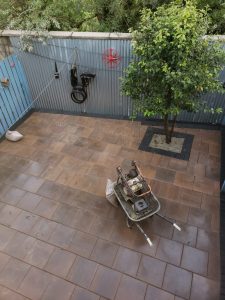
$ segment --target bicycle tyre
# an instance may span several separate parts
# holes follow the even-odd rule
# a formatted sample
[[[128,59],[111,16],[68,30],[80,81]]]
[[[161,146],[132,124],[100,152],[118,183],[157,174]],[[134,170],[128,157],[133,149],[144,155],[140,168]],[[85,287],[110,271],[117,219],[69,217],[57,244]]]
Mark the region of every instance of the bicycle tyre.
[[[80,104],[84,102],[87,98],[87,94],[83,87],[79,86],[78,86],[74,88],[73,89],[71,93],[71,98],[73,102]]]

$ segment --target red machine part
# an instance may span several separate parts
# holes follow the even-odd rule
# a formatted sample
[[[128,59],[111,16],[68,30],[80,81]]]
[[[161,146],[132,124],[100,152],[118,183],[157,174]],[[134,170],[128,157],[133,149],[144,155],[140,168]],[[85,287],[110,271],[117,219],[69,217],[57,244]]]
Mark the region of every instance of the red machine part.
[[[105,50],[102,56],[103,57],[103,61],[110,67],[112,68],[117,66],[120,62],[121,61],[121,57],[118,53],[114,48],[110,48]]]

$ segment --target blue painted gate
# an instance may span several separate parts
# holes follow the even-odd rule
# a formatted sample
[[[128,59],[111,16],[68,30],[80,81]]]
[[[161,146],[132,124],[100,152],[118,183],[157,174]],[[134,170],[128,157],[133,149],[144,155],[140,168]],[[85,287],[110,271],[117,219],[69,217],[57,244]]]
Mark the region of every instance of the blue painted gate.
[[[27,81],[21,64],[15,55],[11,55],[13,56],[9,56],[0,62],[0,80],[5,79],[9,79],[9,83],[8,87],[3,86],[0,82],[0,137],[2,137],[7,130],[9,128],[18,121],[31,109],[32,105],[32,98],[29,89]]]

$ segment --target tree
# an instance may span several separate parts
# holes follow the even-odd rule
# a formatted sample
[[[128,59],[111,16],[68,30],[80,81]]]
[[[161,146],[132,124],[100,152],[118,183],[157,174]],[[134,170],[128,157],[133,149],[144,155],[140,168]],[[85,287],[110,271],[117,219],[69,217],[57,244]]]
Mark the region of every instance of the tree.
[[[116,0],[112,1],[108,0],[64,0],[60,1],[56,0],[0,0],[0,29],[7,27],[14,29],[18,29],[40,31],[60,30],[73,31],[127,31],[130,26],[135,23],[140,16],[140,9],[145,7],[143,0]]]
[[[80,0],[66,0],[62,1],[52,0],[9,0],[11,1],[4,0],[0,0],[1,4],[0,14],[1,18],[0,24],[1,28],[8,27],[12,29],[15,29],[41,31],[61,30],[65,31],[69,30],[76,30],[83,25],[82,24],[90,19],[95,17],[90,8],[92,4],[91,0],[84,1]]]
[[[34,32],[36,37],[41,41],[48,39],[48,31],[75,31],[79,30],[88,31],[92,31],[92,30],[96,24],[96,16],[92,10],[93,2],[92,0],[62,0],[64,1],[52,0],[0,0],[0,29],[9,29],[24,30],[24,31],[20,38],[21,44],[23,50],[31,50],[32,48],[31,43]]]
[[[142,8],[149,8],[154,11],[160,6],[164,4],[169,4],[171,0],[109,0],[23,0],[0,0],[0,30],[7,28],[40,31],[60,30],[73,31],[94,31],[127,32],[130,27],[137,28],[141,15]],[[209,9],[209,13],[213,21],[209,28],[209,33],[216,33],[220,34],[225,33],[225,5],[224,0],[195,0],[198,8],[203,8],[207,6]]]
[[[200,8],[206,8],[208,9],[208,13],[211,19],[211,23],[209,27],[208,32],[210,34],[224,34],[225,32],[225,4],[224,0],[197,0],[197,7]]]
[[[197,111],[203,107],[203,101],[200,95],[209,91],[222,91],[222,85],[217,79],[220,70],[222,70],[225,59],[224,52],[217,43],[213,43],[203,37],[206,33],[208,28],[209,22],[206,11],[198,9],[188,0],[184,7],[180,2],[173,3],[168,6],[161,6],[154,13],[150,10],[144,10],[142,16],[139,28],[133,32],[133,51],[136,58],[129,65],[126,71],[126,74],[122,81],[122,89],[124,93],[132,98],[136,114],[140,112],[149,117],[156,115],[162,116],[164,120],[164,127],[166,138],[166,142],[170,144],[177,116],[182,110],[193,111]],[[169,117],[172,116],[172,124],[169,129]]]

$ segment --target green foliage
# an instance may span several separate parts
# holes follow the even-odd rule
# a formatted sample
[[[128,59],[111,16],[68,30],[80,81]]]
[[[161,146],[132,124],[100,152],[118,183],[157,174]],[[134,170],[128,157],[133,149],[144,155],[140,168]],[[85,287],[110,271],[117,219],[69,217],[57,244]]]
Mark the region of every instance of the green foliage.
[[[171,0],[99,0],[12,0],[0,0],[0,30],[9,27],[13,29],[18,29],[42,31],[56,30],[73,31],[107,31],[128,32],[129,27],[137,28],[139,22],[141,17],[141,9],[148,8],[154,11],[161,5],[165,4],[169,4]],[[225,33],[225,5],[224,0],[195,0],[198,8],[203,8],[207,7],[212,20],[208,33]]]
[[[55,31],[60,30],[65,31],[88,30],[92,30],[96,22],[95,21],[96,16],[93,13],[91,8],[93,5],[92,0],[66,0],[62,1],[54,0],[9,0],[11,1],[4,0],[0,0],[0,28],[4,29],[5,28],[21,30],[26,31],[21,35],[22,47],[25,50],[30,50],[32,49],[30,41],[32,39],[29,33],[32,31],[36,33],[36,37],[41,41],[44,41],[48,36],[48,31]],[[92,20],[91,24],[88,23]]]
[[[143,0],[116,0],[112,1],[106,0],[64,0],[60,1],[56,0],[0,0],[0,28],[3,29],[9,27],[13,29],[36,30],[44,31],[42,30],[85,31],[127,31],[130,26],[135,23],[140,16],[140,9],[144,7]]]
[[[205,6],[208,10],[208,13],[212,21],[208,31],[209,34],[225,34],[225,4],[224,0],[198,0],[197,3],[198,8],[205,8]]]
[[[130,63],[126,71],[126,75],[122,82],[123,92],[133,100],[136,113],[140,111],[146,116],[160,115],[167,118],[170,115],[177,115],[182,110],[193,111],[197,111],[205,105],[200,95],[209,91],[223,91],[221,83],[217,80],[218,74],[223,68],[225,61],[225,55],[219,44],[210,42],[209,40],[201,38],[206,34],[209,24],[209,19],[205,10],[198,10],[189,0],[184,7],[179,1],[168,6],[161,6],[154,12],[148,9],[143,11],[139,28],[133,32],[133,49],[136,59]]]
[[[1,13],[2,19],[1,28],[5,25],[10,28],[14,29],[33,30],[48,30],[46,31],[55,30],[76,30],[84,21],[90,17],[92,17],[88,11],[89,4],[88,1],[76,0],[66,0],[62,1],[54,0],[20,0],[22,1],[14,0],[7,1],[5,0],[0,0],[1,6],[0,15]],[[4,17],[7,16],[7,23]],[[6,6],[7,8],[3,10]]]

